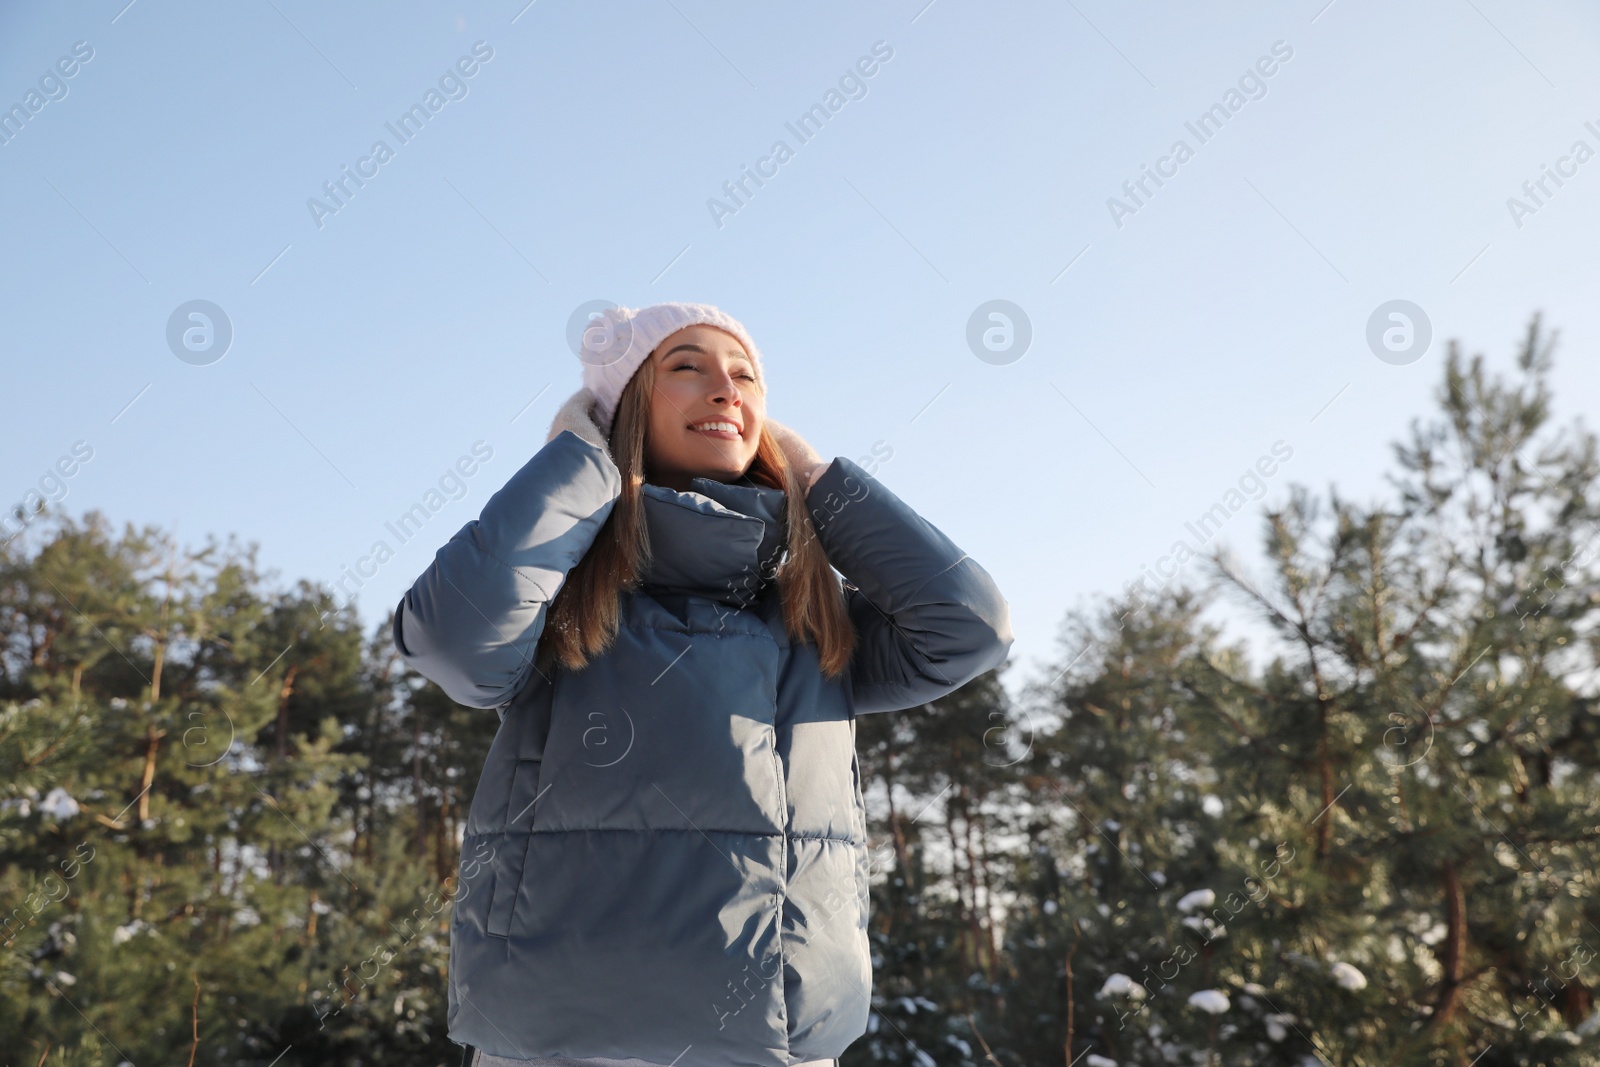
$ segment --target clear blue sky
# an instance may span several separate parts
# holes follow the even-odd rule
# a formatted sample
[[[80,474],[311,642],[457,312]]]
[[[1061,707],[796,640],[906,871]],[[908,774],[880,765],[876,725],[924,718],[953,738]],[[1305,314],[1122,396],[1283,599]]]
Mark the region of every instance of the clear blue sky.
[[[208,531],[255,540],[280,579],[334,582],[381,538],[397,549],[356,600],[371,627],[459,527],[541,446],[556,406],[579,385],[565,325],[583,303],[713,302],[745,322],[765,354],[772,411],[829,456],[893,450],[877,476],[991,570],[1009,599],[1017,636],[1011,687],[1064,659],[1056,634],[1065,610],[1141,574],[1280,440],[1293,454],[1217,536],[1256,562],[1262,505],[1282,503],[1291,481],[1368,500],[1384,498],[1391,443],[1432,401],[1448,338],[1505,369],[1534,310],[1562,332],[1555,373],[1558,422],[1593,414],[1600,391],[1600,158],[1572,156],[1577,140],[1600,152],[1600,15],[1592,4],[1480,1],[1187,4],[890,2],[757,5],[691,1],[323,4],[294,0],[218,4],[98,1],[0,6],[0,107],[28,110],[0,146],[0,186],[8,205],[0,279],[6,346],[0,497],[17,502],[81,439],[93,449],[59,507],[169,527],[196,546]],[[1404,365],[1381,361],[1367,345],[1368,317],[1394,299],[1412,300],[1432,321],[1432,348]],[[234,333],[223,359],[193,366],[168,346],[168,319],[192,299],[220,306]],[[1033,336],[1021,358],[978,359],[967,340],[969,317],[991,299],[1020,306]],[[406,545],[386,529],[481,440],[494,454]],[[1569,174],[1517,218],[1506,202],[1549,168]],[[369,174],[333,214],[307,207],[348,170]],[[404,142],[388,128],[433,88],[435,112]],[[722,190],[749,167],[770,175],[737,205]],[[804,142],[786,125],[831,101],[827,122]]]

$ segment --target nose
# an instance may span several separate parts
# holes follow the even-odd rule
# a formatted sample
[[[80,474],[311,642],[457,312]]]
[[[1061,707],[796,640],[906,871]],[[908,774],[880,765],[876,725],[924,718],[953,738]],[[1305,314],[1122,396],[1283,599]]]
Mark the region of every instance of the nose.
[[[728,369],[722,369],[711,384],[712,393],[711,402],[715,404],[729,401],[734,408],[742,406],[742,396],[737,383]]]

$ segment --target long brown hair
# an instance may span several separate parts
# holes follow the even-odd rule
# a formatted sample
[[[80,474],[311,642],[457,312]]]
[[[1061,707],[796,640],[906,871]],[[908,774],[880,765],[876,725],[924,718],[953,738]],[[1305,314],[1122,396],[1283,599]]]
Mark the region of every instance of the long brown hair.
[[[582,669],[589,657],[611,646],[620,623],[620,593],[637,587],[649,564],[651,552],[643,508],[646,444],[655,374],[655,359],[647,357],[620,396],[609,442],[611,453],[621,475],[622,491],[588,551],[570,572],[550,604],[534,663],[545,677],[556,663],[569,670]],[[787,630],[793,641],[810,641],[817,646],[821,668],[826,678],[837,678],[848,665],[856,640],[841,587],[829,564],[805,504],[806,487],[763,425],[754,459],[746,474],[754,482],[787,494],[787,554],[773,576],[779,592]]]

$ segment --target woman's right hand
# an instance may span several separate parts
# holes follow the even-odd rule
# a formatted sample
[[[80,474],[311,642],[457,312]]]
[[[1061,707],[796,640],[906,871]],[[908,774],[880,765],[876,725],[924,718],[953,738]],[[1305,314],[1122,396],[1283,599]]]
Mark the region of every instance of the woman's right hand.
[[[831,464],[831,460],[825,460],[798,432],[770,417],[765,418],[766,431],[772,436],[807,492]]]
[[[608,443],[591,416],[595,397],[586,387],[580,389],[565,401],[555,416],[546,439],[546,444],[565,430],[569,430],[596,445],[610,458]]]

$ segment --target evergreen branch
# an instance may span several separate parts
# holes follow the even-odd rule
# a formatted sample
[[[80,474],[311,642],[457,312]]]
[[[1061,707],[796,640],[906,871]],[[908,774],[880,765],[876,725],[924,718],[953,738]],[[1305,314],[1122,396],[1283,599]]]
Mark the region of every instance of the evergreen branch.
[[[1180,680],[1179,685],[1208,708],[1227,725],[1247,741],[1251,746],[1287,762],[1301,769],[1309,769],[1309,761],[1289,755],[1272,747],[1254,736],[1231,716],[1208,694],[1191,686],[1186,680]]]
[[[200,989],[197,974],[192,975],[195,987],[195,995],[192,1007],[193,1042],[188,1067],[194,1067],[195,1056],[197,1052],[199,1039],[198,1030],[198,1003],[200,995]]]

